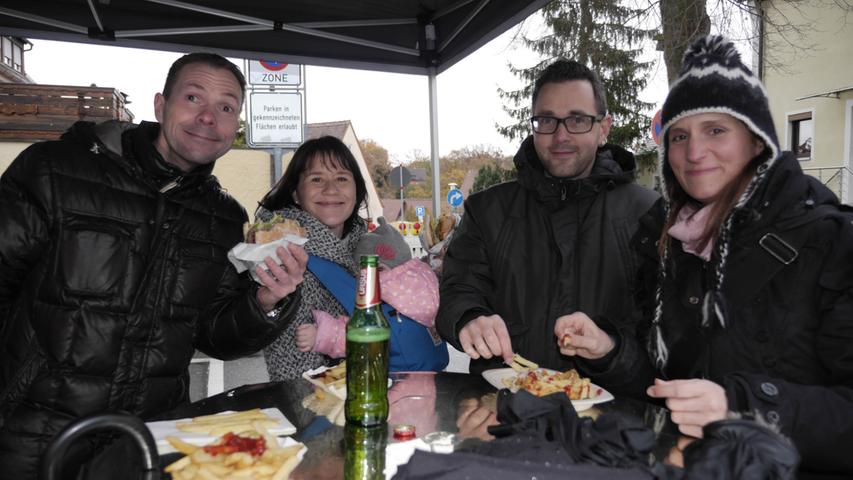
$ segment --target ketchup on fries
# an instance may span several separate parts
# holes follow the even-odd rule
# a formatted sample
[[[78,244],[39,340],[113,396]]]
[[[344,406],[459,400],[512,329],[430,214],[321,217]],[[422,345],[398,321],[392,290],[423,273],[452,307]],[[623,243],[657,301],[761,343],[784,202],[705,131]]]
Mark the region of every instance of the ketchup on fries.
[[[203,451],[215,456],[221,454],[228,454],[236,452],[246,452],[253,456],[257,457],[262,455],[266,449],[266,440],[262,437],[254,438],[241,436],[232,432],[228,432],[222,438],[219,444],[209,445],[203,447]]]

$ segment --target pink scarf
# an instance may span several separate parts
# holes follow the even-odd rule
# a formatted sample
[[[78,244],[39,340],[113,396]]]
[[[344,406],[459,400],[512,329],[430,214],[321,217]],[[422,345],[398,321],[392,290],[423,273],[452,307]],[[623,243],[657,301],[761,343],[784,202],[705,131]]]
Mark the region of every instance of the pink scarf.
[[[697,210],[695,206],[686,203],[679,211],[677,215],[676,221],[668,230],[668,234],[674,238],[682,242],[683,251],[697,256],[701,258],[705,261],[709,261],[714,244],[714,239],[711,239],[702,251],[698,251],[700,237],[704,231],[712,208],[712,204],[708,204]]]

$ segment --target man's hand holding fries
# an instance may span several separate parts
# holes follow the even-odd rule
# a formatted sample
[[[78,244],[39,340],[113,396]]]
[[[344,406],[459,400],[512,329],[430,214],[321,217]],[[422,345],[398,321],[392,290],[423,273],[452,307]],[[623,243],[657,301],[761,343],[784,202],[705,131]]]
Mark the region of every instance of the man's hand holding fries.
[[[499,315],[490,315],[488,316],[480,316],[468,322],[459,332],[459,341],[465,353],[475,360],[481,358],[489,359],[496,356],[502,357],[506,363],[511,363],[513,354],[510,337],[504,321]]]
[[[572,314],[559,317],[556,321],[554,331],[561,353],[568,356],[577,356],[588,359],[599,359],[611,352],[615,346],[613,339],[596,325],[594,321],[581,311]]]

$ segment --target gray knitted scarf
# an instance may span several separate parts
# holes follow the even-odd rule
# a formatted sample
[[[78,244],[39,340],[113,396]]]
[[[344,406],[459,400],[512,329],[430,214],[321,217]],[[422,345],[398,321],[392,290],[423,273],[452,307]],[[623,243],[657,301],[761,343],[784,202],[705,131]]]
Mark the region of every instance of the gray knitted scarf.
[[[310,271],[306,271],[300,287],[301,293],[301,303],[294,319],[276,340],[264,349],[264,354],[270,379],[276,381],[298,378],[304,371],[324,365],[329,361],[329,357],[313,352],[302,353],[297,348],[295,342],[295,332],[299,325],[313,323],[312,310],[323,310],[334,316],[346,314],[342,306],[335,300],[333,296]],[[342,266],[356,276],[358,268],[353,257],[356,246],[367,229],[362,222],[358,222],[345,238],[339,240],[330,229],[310,214],[298,208],[290,207],[276,212],[284,217],[297,220],[307,231],[309,240],[304,247],[307,253],[330,260]],[[267,220],[274,214],[262,208],[256,214],[258,219]]]

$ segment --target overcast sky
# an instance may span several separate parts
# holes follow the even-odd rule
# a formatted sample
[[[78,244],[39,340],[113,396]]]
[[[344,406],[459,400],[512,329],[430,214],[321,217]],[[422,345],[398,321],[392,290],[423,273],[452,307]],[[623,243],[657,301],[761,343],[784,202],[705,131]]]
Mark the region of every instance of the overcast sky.
[[[394,161],[407,161],[415,150],[428,155],[430,145],[429,128],[428,81],[426,76],[308,66],[306,73],[307,119],[308,123],[350,120],[359,139],[373,139],[388,150]],[[496,88],[515,89],[521,84],[508,70],[506,62],[525,67],[535,63],[534,55],[511,44],[516,29],[511,29],[438,76],[439,149],[441,156],[465,146],[490,145],[511,156],[519,146],[497,134],[495,125],[512,123],[502,109]],[[34,47],[25,54],[25,70],[36,83],[114,87],[128,94],[135,121],[154,120],[152,97],[161,90],[169,66],[181,54],[175,53],[46,41],[31,38]],[[242,59],[231,59],[243,67]],[[658,98],[643,98],[658,103]]]

